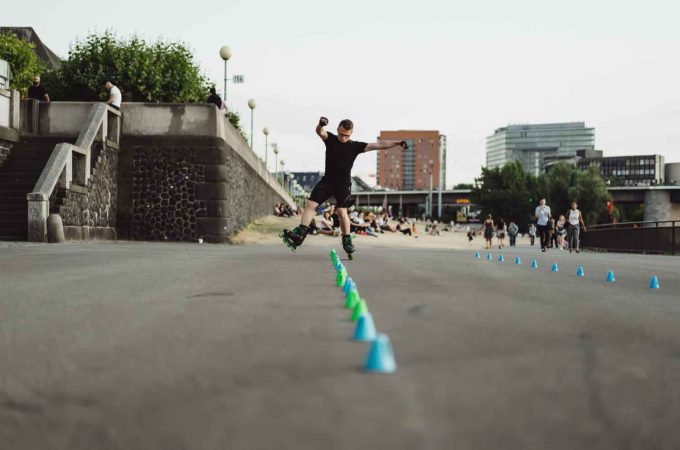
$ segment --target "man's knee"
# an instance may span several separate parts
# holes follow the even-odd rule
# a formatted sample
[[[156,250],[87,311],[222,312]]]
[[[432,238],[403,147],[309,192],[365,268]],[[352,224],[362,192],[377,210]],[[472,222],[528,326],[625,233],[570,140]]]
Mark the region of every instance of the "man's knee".
[[[307,200],[306,206],[305,208],[309,210],[310,209],[316,210],[316,209],[319,205],[318,203],[311,200]]]

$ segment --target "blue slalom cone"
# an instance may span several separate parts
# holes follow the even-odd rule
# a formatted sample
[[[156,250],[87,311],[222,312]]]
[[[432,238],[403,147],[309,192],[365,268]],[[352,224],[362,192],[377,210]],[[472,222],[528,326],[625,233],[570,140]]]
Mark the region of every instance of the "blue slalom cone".
[[[649,287],[651,289],[659,289],[660,287],[659,282],[657,276],[652,276]]]
[[[515,260],[515,264],[517,265],[521,265],[522,263],[521,264],[521,259],[518,255]]]
[[[365,364],[365,369],[367,372],[378,373],[394,373],[396,370],[396,364],[391,344],[388,336],[383,334],[378,334],[372,343]]]
[[[551,268],[551,272],[557,272],[559,271],[557,263],[553,263]]]
[[[475,257],[476,259],[480,259],[481,255],[480,257],[480,252],[476,252]]]
[[[577,270],[576,275],[579,277],[584,277],[585,275],[584,270],[582,265],[579,265],[578,269]]]
[[[492,256],[492,254],[490,253],[488,253],[486,259],[490,261],[493,259]]]
[[[503,262],[505,261],[504,256],[501,254],[498,259],[498,261],[502,263]]]
[[[365,312],[358,320],[354,335],[354,340],[361,341],[372,341],[376,339],[377,334],[373,318],[371,313]]]
[[[531,268],[533,269],[537,269],[538,267],[537,261],[535,259],[532,261]]]
[[[615,282],[615,278],[614,273],[613,271],[608,271],[608,272],[607,276],[606,281],[610,283]]]
[[[353,282],[352,278],[348,276],[343,286],[343,291],[346,295],[351,288],[353,283]]]

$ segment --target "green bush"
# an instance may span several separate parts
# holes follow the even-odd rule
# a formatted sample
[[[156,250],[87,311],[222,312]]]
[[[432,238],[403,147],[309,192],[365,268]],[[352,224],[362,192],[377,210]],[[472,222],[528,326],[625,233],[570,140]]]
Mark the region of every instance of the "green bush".
[[[26,97],[28,88],[32,85],[34,75],[41,75],[45,69],[45,65],[38,58],[34,50],[36,45],[19,39],[15,34],[9,32],[4,33],[0,33],[0,59],[8,60],[13,76],[10,86],[20,91],[22,97]]]

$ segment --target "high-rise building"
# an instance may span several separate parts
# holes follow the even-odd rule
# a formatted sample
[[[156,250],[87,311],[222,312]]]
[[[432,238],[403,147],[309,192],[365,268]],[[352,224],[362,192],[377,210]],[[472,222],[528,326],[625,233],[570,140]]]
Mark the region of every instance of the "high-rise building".
[[[407,150],[399,150],[395,149],[378,152],[377,161],[377,182],[379,186],[399,190],[429,190],[432,173],[432,186],[435,190],[439,188],[439,174],[442,170],[442,186],[446,185],[445,175],[446,171],[446,136],[442,135],[436,130],[429,131],[409,130],[400,130],[396,131],[382,131],[378,139],[382,140],[405,141],[409,144]]]
[[[595,128],[586,128],[583,122],[568,123],[511,125],[497,129],[494,134],[486,138],[487,168],[491,169],[501,167],[509,161],[520,161],[527,172],[536,175],[544,173],[546,166],[562,160],[573,161],[576,156],[576,152],[580,150],[595,150]]]

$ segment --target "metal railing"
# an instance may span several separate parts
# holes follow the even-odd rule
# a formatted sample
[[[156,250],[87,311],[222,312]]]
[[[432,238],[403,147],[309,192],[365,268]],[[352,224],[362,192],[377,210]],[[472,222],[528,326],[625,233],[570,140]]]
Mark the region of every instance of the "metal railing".
[[[106,144],[107,140],[119,143],[121,115],[119,111],[103,103],[95,103],[91,108],[88,117],[77,138],[75,145],[67,143],[60,143],[56,145],[32,192],[27,195],[28,205],[28,241],[37,242],[45,242],[47,238],[47,227],[46,223],[49,212],[49,199],[58,183],[68,190],[73,182],[86,187],[90,177],[92,145],[96,140]]]
[[[581,236],[581,246],[589,249],[622,252],[666,254],[676,255],[680,253],[680,220],[632,222],[591,226]]]

